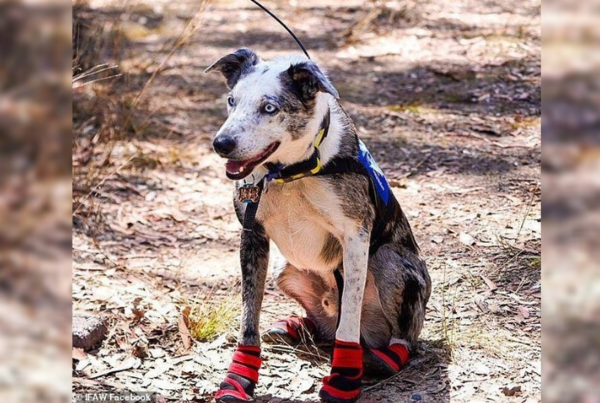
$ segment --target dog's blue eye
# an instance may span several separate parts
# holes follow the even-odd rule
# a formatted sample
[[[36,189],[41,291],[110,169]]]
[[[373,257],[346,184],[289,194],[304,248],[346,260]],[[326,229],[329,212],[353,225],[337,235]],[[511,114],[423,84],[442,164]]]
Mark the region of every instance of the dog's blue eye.
[[[232,107],[236,106],[235,105],[235,99],[231,96],[229,96],[228,99],[228,105]]]
[[[265,113],[271,114],[276,113],[278,109],[275,105],[271,104],[266,104],[263,108]]]

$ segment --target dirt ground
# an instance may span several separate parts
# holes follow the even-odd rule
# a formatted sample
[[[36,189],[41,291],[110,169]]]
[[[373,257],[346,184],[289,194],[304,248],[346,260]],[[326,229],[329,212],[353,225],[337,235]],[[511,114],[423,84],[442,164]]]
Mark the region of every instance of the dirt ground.
[[[386,174],[410,222],[432,276],[433,290],[417,357],[392,380],[368,379],[360,402],[541,402],[541,337],[540,30],[540,1],[447,1],[377,3],[291,0],[266,3],[299,34],[314,59],[323,64],[364,140]],[[225,373],[235,345],[237,320],[206,343],[189,339],[182,314],[189,307],[208,313],[220,306],[237,303],[239,291],[238,245],[240,228],[231,206],[231,184],[226,180],[223,163],[211,150],[211,138],[225,118],[225,85],[217,75],[204,75],[202,70],[218,58],[244,45],[269,58],[298,49],[288,35],[263,13],[246,1],[194,2],[111,2],[96,0],[76,8],[75,35],[93,63],[85,69],[104,62],[119,66],[112,71],[122,75],[76,88],[74,96],[73,187],[73,306],[76,313],[90,313],[108,318],[111,331],[101,347],[86,353],[74,352],[73,391],[106,390],[151,391],[160,394],[158,401],[209,401]],[[321,378],[328,372],[328,358],[324,350],[265,346],[265,360],[256,394],[258,402],[316,402]],[[262,317],[263,327],[276,319],[302,313],[298,305],[284,297],[269,280]],[[86,32],[94,46],[83,47]]]

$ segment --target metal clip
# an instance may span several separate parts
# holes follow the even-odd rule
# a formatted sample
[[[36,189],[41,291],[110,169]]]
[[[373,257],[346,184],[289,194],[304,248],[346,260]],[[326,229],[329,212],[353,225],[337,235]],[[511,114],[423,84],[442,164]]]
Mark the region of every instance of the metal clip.
[[[257,203],[260,197],[260,188],[254,185],[254,180],[248,184],[244,179],[244,184],[239,187],[237,193],[237,201],[241,203]]]

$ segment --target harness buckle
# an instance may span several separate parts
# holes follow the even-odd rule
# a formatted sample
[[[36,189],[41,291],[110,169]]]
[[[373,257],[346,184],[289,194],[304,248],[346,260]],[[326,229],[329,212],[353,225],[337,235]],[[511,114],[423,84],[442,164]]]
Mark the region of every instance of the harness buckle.
[[[238,188],[237,195],[237,201],[241,203],[257,203],[260,197],[260,188],[252,183],[245,183]]]

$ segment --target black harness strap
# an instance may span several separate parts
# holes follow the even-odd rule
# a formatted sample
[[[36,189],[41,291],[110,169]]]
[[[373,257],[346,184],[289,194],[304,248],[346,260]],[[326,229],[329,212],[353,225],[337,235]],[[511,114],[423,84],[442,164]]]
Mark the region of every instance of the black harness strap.
[[[243,231],[253,231],[257,212],[264,187],[264,184],[266,177],[264,177],[255,185],[258,189],[258,198],[253,202],[246,203],[246,207],[244,215],[243,224]]]
[[[328,110],[321,123],[318,134],[313,144],[314,150],[309,158],[300,162],[288,166],[282,167],[272,163],[265,164],[269,171],[266,178],[281,183],[285,183],[294,181],[309,176],[317,175],[322,169],[319,148],[321,144],[328,134],[330,125],[330,110]]]
[[[307,159],[301,162],[280,169],[279,170],[275,164],[271,163],[265,164],[269,170],[272,179],[279,179],[285,181],[292,181],[288,179],[288,178],[311,171],[312,169],[316,168],[319,163],[320,154],[318,149],[315,149],[311,156]]]

